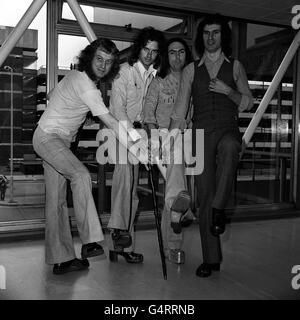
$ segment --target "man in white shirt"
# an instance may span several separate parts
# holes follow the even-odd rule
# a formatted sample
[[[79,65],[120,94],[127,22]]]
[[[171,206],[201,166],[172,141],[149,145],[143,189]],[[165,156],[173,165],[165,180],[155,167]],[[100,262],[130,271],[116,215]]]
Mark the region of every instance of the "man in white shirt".
[[[139,128],[143,120],[143,107],[145,98],[150,82],[156,74],[157,69],[160,65],[160,54],[163,49],[165,41],[163,33],[151,27],[148,27],[141,30],[134,42],[129,60],[121,66],[119,77],[114,80],[112,87],[112,91],[110,101],[110,110],[117,119],[126,123],[129,133],[134,127]],[[118,255],[122,256],[130,263],[141,263],[143,260],[143,255],[134,252],[134,237],[133,224],[138,206],[137,186],[139,169],[138,165],[133,165],[128,162],[125,164],[116,163],[112,182],[111,205],[111,216],[107,227],[111,229],[112,246],[110,252],[110,261],[117,261]]]
[[[90,266],[87,258],[99,255],[104,253],[102,246],[98,243],[104,239],[92,194],[92,186],[90,174],[87,169],[70,150],[70,143],[75,140],[79,128],[85,119],[88,112],[90,111],[114,131],[121,142],[127,143],[127,133],[125,129],[119,126],[119,122],[113,117],[105,106],[100,92],[97,87],[97,83],[102,79],[113,79],[119,70],[118,50],[113,42],[107,39],[96,39],[81,52],[77,70],[70,71],[58,84],[51,93],[49,103],[39,122],[33,137],[33,143],[34,149],[43,160],[44,174],[46,190],[46,206],[45,211],[46,223],[45,228],[46,264],[54,264],[53,273],[58,274],[86,269]],[[66,179],[70,179],[73,198],[74,211],[80,238],[82,242],[81,255],[82,259],[77,259],[75,252],[70,228],[68,211],[66,199]],[[145,151],[148,144],[145,143]]]

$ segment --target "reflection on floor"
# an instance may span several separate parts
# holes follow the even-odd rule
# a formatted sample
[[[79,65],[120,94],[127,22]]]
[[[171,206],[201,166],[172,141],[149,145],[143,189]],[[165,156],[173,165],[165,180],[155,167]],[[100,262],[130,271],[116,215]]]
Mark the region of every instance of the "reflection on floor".
[[[300,299],[300,291],[292,288],[292,279],[297,275],[292,273],[292,267],[300,264],[300,218],[250,222],[232,223],[223,236],[223,246],[224,260],[221,273],[214,273],[210,278],[199,278],[195,276],[195,270],[202,260],[200,245],[200,239],[197,224],[184,230],[185,241],[183,248],[186,252],[186,264],[178,266],[167,262],[168,274],[168,280],[163,280],[156,234],[156,230],[138,230],[137,235],[137,251],[144,254],[144,263],[140,265],[131,265],[120,259],[118,263],[111,263],[108,258],[107,248],[105,243],[106,258],[90,260],[90,269],[86,271],[56,276],[52,274],[52,268],[44,264],[44,240],[36,240],[0,243],[0,263],[6,271],[6,290],[0,290],[0,299],[106,299],[118,300],[129,299],[187,300],[192,299],[198,300],[205,299],[245,299],[249,300]],[[81,245],[79,239],[75,237],[76,252],[80,252]]]

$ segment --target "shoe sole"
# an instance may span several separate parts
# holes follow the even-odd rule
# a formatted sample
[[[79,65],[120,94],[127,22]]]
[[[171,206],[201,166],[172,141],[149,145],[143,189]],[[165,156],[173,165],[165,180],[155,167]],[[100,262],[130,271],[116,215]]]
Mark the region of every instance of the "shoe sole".
[[[174,211],[184,214],[188,209],[190,207],[191,199],[191,198],[187,191],[181,191],[177,196],[173,202],[172,207],[171,205],[171,210]]]
[[[144,260],[143,256],[138,260],[129,260],[124,257],[124,259],[125,259],[127,263],[136,264],[143,263]]]
[[[68,269],[63,270],[59,271],[60,270],[54,271],[53,269],[53,274],[58,275],[60,275],[72,272],[79,271],[87,270],[89,267],[89,263],[87,262],[86,264],[79,267],[71,267]]]
[[[118,252],[119,251],[111,251],[110,249],[109,254],[109,260],[112,262],[118,262],[118,255],[122,256],[125,260],[128,263],[135,264],[142,263],[144,259],[143,256],[142,256],[140,260],[131,260],[124,258],[126,257],[122,255],[122,251]]]
[[[184,219],[184,216],[182,220],[181,219],[181,224],[182,228],[186,228],[193,224],[194,220],[192,219]]]
[[[197,273],[196,271],[196,276],[201,277],[199,278],[204,278],[208,277],[212,275],[212,272],[208,273],[199,273],[201,272]]]
[[[172,220],[172,212],[171,215],[171,228],[173,229],[174,233],[178,234],[182,232],[181,220],[183,219],[183,214],[189,209],[191,201],[191,198],[187,191],[181,191],[177,196],[173,202],[172,206],[171,207],[171,211],[178,212],[176,213],[181,213],[181,216],[174,221],[174,217]]]
[[[62,271],[53,271],[53,274],[58,275],[60,275],[72,272],[79,271],[87,270],[89,268],[87,267],[81,267],[83,268],[78,268],[70,270]]]

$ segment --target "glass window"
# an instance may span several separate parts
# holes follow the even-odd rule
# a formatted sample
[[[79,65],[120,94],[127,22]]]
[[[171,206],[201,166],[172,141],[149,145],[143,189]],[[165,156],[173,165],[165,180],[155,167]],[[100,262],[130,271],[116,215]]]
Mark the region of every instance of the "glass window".
[[[180,25],[183,23],[183,19],[174,18],[163,16],[155,15],[124,11],[113,9],[95,7],[80,5],[85,14],[89,22],[118,26],[122,26],[131,25],[132,28],[143,28],[150,25],[160,30],[165,31],[174,32],[178,33],[180,29]],[[70,8],[67,3],[63,3],[62,18],[72,20],[76,20]]]
[[[78,55],[79,55],[81,50],[85,48],[89,43],[86,37],[78,36],[73,36],[60,34],[58,37],[58,69],[70,69],[70,64],[76,64]],[[118,49],[121,51],[130,47],[131,43],[124,41],[114,41]]]
[[[70,64],[75,64],[77,61],[77,56],[79,55],[80,51],[84,49],[89,43],[88,39],[85,37],[76,36],[72,36],[60,34],[58,37],[58,68],[61,69],[70,69]]]
[[[8,180],[5,191],[4,203],[14,202],[20,206],[31,204],[35,206],[43,205],[45,201],[45,193],[42,166],[32,147],[32,137],[37,120],[37,70],[46,64],[46,4],[45,4],[6,59],[0,68],[0,175],[6,176]],[[0,46],[22,17],[32,2],[31,0],[12,0],[8,1],[0,0]],[[33,210],[20,209],[12,211],[1,207],[0,221],[22,220],[38,218],[43,218],[43,210]],[[13,129],[11,130],[11,120]]]
[[[236,200],[238,204],[249,204],[276,203],[289,201],[290,185],[290,171],[292,147],[291,143],[292,129],[292,105],[293,85],[292,66],[290,66],[285,74],[281,84],[271,100],[248,145],[239,166],[237,178]],[[269,86],[292,40],[292,36],[289,30],[274,27],[251,24],[247,24],[247,40],[241,60],[246,70],[250,86],[254,99],[254,107],[249,111],[240,113],[239,120],[240,130],[243,135]]]

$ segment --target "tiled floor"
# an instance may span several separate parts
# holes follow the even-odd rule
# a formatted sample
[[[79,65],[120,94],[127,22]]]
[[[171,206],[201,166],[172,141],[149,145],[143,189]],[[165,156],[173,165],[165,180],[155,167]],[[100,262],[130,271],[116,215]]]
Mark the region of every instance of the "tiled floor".
[[[186,253],[186,264],[178,266],[167,262],[168,280],[163,279],[156,232],[155,230],[141,230],[137,232],[137,251],[144,254],[144,263],[140,265],[130,265],[120,258],[118,263],[110,263],[105,242],[106,259],[90,259],[90,269],[86,271],[56,276],[52,274],[52,267],[44,264],[44,240],[18,241],[0,244],[0,265],[4,266],[6,271],[6,290],[0,290],[0,299],[85,299],[118,300],[131,299],[149,300],[156,299],[161,300],[242,299],[253,300],[300,299],[300,290],[293,289],[291,283],[294,276],[291,271],[294,265],[300,265],[300,218],[287,219],[234,223],[228,226],[227,230],[223,237],[223,248],[224,260],[221,273],[214,273],[210,278],[199,278],[195,276],[195,271],[201,260],[200,239],[197,224],[185,230],[185,236],[184,249]],[[78,254],[81,246],[79,239],[75,238],[75,243]]]

